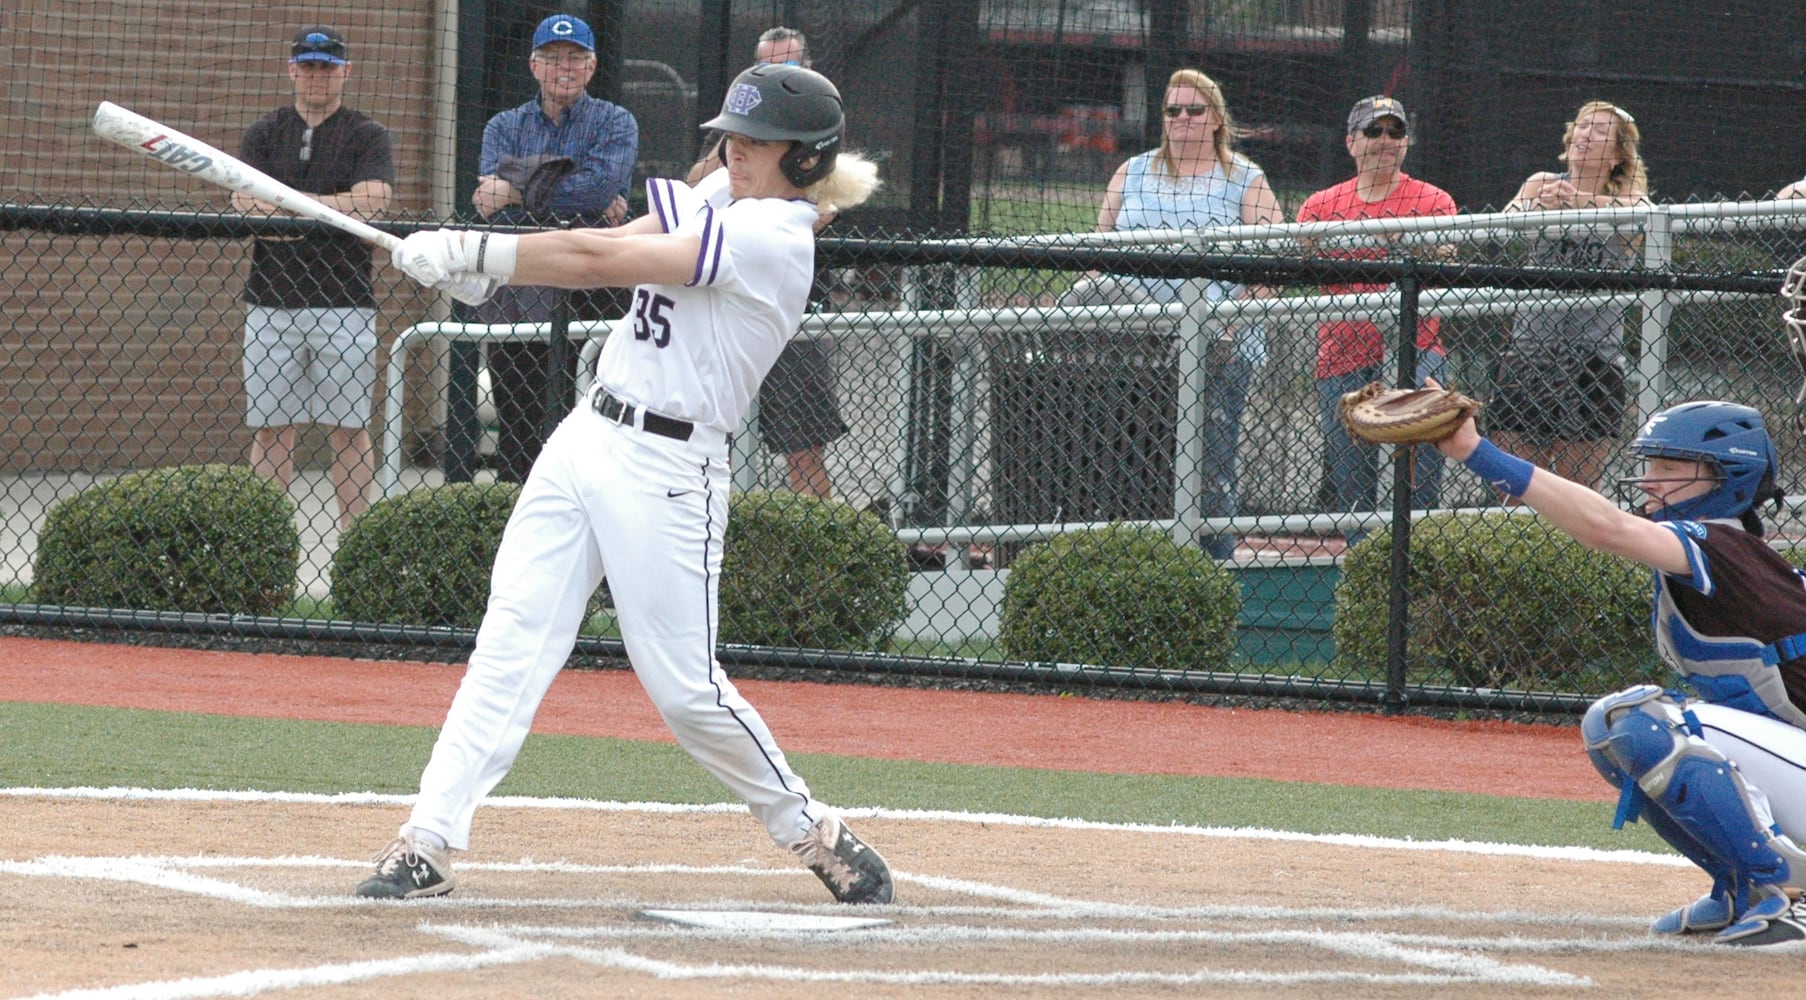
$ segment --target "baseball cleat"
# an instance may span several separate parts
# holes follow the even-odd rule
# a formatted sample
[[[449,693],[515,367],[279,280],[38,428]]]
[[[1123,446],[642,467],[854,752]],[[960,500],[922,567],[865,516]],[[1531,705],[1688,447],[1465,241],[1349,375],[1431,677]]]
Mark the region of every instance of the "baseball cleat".
[[[852,904],[889,903],[893,896],[893,884],[889,868],[883,858],[851,832],[836,814],[831,813],[816,824],[804,839],[789,847],[823,882],[839,902]]]
[[[1753,904],[1733,923],[1713,938],[1716,943],[1747,947],[1757,947],[1806,940],[1806,903],[1795,902],[1784,892],[1778,891]]]
[[[1731,924],[1733,918],[1731,901],[1728,897],[1708,894],[1655,920],[1651,927],[1652,933],[1660,935],[1679,935],[1721,930]]]
[[[388,899],[409,899],[442,895],[451,892],[455,883],[449,868],[448,852],[417,840],[409,833],[395,838],[375,858],[377,872],[359,884],[355,892],[358,897]]]

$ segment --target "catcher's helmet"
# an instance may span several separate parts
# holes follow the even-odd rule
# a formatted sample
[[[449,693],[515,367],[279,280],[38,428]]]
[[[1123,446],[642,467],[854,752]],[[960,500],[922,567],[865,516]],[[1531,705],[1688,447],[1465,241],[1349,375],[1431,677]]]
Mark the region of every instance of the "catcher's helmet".
[[[1654,520],[1665,521],[1740,517],[1768,499],[1780,500],[1781,493],[1776,486],[1778,463],[1774,446],[1757,409],[1723,401],[1696,401],[1673,406],[1652,416],[1630,445],[1631,453],[1643,458],[1666,458],[1705,463],[1711,468],[1719,484],[1710,492],[1661,508],[1650,515]]]
[[[834,85],[819,73],[803,67],[780,64],[760,64],[741,72],[730,85],[720,113],[702,126],[759,140],[792,140],[792,146],[779,163],[786,179],[801,189],[825,178],[833,169],[842,138],[844,119],[841,97]],[[816,157],[820,159],[805,168],[805,162]]]

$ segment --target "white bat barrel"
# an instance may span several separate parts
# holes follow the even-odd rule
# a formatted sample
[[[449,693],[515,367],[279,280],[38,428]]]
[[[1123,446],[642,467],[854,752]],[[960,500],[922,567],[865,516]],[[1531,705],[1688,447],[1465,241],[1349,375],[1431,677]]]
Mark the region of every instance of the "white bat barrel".
[[[110,102],[101,102],[93,116],[92,128],[101,137],[168,167],[232,190],[269,202],[302,217],[316,219],[392,252],[400,243],[399,239],[303,194],[209,144]]]

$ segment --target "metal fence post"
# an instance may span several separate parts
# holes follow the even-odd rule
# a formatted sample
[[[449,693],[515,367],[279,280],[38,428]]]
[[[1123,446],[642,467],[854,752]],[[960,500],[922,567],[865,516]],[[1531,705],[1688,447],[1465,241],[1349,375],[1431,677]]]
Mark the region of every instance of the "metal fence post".
[[[1637,401],[1639,422],[1660,408],[1667,393],[1669,340],[1668,331],[1673,315],[1673,297],[1667,290],[1651,289],[1641,293],[1641,317],[1638,351],[1639,388]],[[1673,252],[1672,219],[1666,206],[1651,206],[1646,222],[1642,266],[1647,270],[1664,270],[1671,264]]]
[[[1395,714],[1405,708],[1406,659],[1408,639],[1410,544],[1415,446],[1395,446],[1393,458],[1393,483],[1387,638],[1386,686],[1382,704],[1386,714]],[[1416,346],[1420,284],[1414,272],[1408,270],[1398,281],[1399,303],[1397,374],[1399,385],[1416,385]]]

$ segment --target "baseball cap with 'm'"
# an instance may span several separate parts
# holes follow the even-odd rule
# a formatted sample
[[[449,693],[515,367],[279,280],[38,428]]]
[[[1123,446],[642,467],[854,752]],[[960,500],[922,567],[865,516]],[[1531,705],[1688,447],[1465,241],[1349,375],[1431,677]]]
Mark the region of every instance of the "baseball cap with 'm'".
[[[301,29],[294,37],[291,52],[291,63],[298,63],[315,61],[341,65],[347,64],[347,47],[343,35],[335,29],[323,25]]]
[[[572,43],[591,53],[595,50],[593,31],[582,19],[566,14],[557,14],[546,18],[539,24],[534,34],[533,49],[537,50],[546,45],[558,42]]]
[[[1356,103],[1349,114],[1347,121],[1347,131],[1352,134],[1363,129],[1384,117],[1394,117],[1408,129],[1410,122],[1403,104],[1395,98],[1384,96],[1374,96],[1364,98]]]

